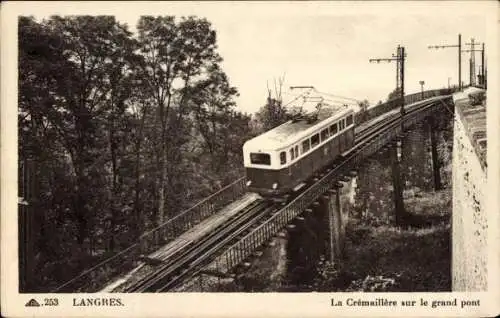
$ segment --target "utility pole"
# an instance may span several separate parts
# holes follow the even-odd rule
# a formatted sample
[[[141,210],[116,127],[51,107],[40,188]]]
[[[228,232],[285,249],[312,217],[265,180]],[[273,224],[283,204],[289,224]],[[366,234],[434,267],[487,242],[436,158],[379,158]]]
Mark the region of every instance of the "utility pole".
[[[427,47],[430,49],[449,48],[453,47],[457,47],[458,49],[458,77],[459,91],[463,90],[462,89],[461,70],[461,51],[462,53],[461,46],[461,34],[458,34],[458,44],[456,45],[432,45]]]
[[[473,77],[474,79],[474,75],[475,71],[474,73],[473,63],[471,58],[469,58],[469,85],[472,86],[473,86],[473,81],[474,83]]]
[[[481,52],[481,67],[479,70],[479,83],[477,84],[484,85],[485,83],[485,54],[484,43],[482,43],[482,49],[473,49],[472,47],[481,44],[481,43],[475,43],[471,38],[471,43],[467,43],[467,44],[472,45],[471,49],[463,50],[461,51],[464,52],[471,52],[470,65],[471,72],[474,73],[470,75],[471,79],[473,78],[474,79],[470,81],[472,86],[475,82],[475,71],[476,69],[474,63],[475,63],[473,58],[474,52]]]
[[[485,45],[486,44],[482,43],[481,61],[481,83],[484,87],[485,85],[485,66],[484,62],[485,52]]]
[[[396,60],[396,88],[399,87],[400,87],[401,75],[401,64],[399,59],[397,62]],[[398,45],[397,52],[398,57],[400,53],[400,46]]]
[[[451,77],[448,77],[448,89],[450,89],[450,83]]]
[[[487,74],[487,61],[485,58],[484,75],[484,88],[487,89],[487,83],[488,79]]]
[[[465,52],[469,52],[471,53],[470,58],[470,67],[471,71],[470,78],[470,84],[471,86],[475,85],[475,76],[476,78],[475,71],[475,52],[481,50],[475,50],[475,46],[478,45],[480,45],[482,43],[474,42],[474,38],[471,38],[471,42],[469,43],[465,43],[465,45],[469,45],[471,49],[462,51]]]
[[[478,83],[479,85],[483,86],[484,84],[484,44],[483,42],[483,47],[481,51],[481,67],[479,68]]]
[[[423,85],[426,83],[423,81],[419,81],[419,83],[421,86],[421,97],[423,101],[424,98],[424,94]]]
[[[404,96],[404,69],[405,69],[404,65],[406,56],[405,49],[403,46],[398,45],[397,50],[397,55],[392,54],[392,58],[381,58],[369,59],[369,62],[375,62],[380,63],[381,61],[390,62],[396,61],[397,65],[397,77],[396,89],[400,88],[400,94],[401,104],[400,108],[402,119],[405,114],[404,103],[405,105]]]

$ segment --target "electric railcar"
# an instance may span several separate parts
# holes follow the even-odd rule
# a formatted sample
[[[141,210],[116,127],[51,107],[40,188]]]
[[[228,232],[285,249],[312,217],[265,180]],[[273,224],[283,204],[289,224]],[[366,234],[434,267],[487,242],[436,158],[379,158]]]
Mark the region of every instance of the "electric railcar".
[[[304,119],[300,120],[291,120],[246,142],[243,147],[244,165],[246,173],[246,185],[249,192],[255,192],[265,197],[277,197],[300,189],[312,175],[334,161],[337,157],[353,147],[354,143],[354,113],[352,109],[344,108],[325,115],[318,114],[318,118],[314,123]]]

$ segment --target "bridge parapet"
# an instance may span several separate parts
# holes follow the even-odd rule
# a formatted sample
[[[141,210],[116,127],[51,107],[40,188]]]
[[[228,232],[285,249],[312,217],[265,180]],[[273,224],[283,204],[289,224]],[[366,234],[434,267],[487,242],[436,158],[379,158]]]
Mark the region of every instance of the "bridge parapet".
[[[487,287],[487,213],[484,207],[485,192],[487,181],[486,166],[486,110],[485,101],[480,97],[484,90],[470,87],[463,92],[454,94],[455,110],[453,155],[453,202],[452,235],[453,246],[452,261],[452,291],[485,291]]]
[[[453,95],[453,99],[456,107],[457,118],[463,126],[465,133],[468,138],[481,165],[482,169],[486,172],[487,163],[486,160],[487,149],[486,126],[486,104],[485,91],[482,89],[471,87],[462,92]]]
[[[386,102],[372,107],[364,111],[360,111],[356,113],[355,118],[356,124],[360,124],[381,115],[394,109],[400,107],[401,103],[401,98],[396,98],[386,101]],[[434,97],[450,95],[456,91],[456,88],[450,88],[448,89],[441,89],[429,90],[422,92],[411,94],[405,96],[405,105],[415,103],[427,99]]]

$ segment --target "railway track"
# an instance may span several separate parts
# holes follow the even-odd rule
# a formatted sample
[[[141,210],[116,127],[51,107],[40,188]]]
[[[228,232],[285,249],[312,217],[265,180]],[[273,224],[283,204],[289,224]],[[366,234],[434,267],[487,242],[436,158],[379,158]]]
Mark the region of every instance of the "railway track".
[[[401,116],[399,111],[391,115],[364,129],[355,136],[355,145],[348,152],[346,158],[368,143],[377,138],[385,131],[399,124]],[[414,113],[422,111],[428,108],[433,106],[437,99],[432,99],[432,100],[421,102],[421,104],[410,107],[405,109],[405,116],[408,116]]]
[[[170,259],[150,276],[126,288],[126,292],[159,292],[168,290],[177,286],[186,279],[195,275],[206,265],[214,259],[217,252],[225,246],[238,240],[241,236],[250,231],[266,218],[269,213],[276,209],[274,205],[269,202],[262,200],[258,200],[228,220],[222,225],[210,234],[182,251]]]
[[[375,132],[379,130],[383,127],[401,118],[401,114],[400,114],[399,110],[393,114],[362,130],[358,132],[355,137],[357,141],[361,142],[370,137]],[[405,109],[407,115],[411,114],[424,108],[431,106],[437,100],[435,99],[425,102],[421,102],[421,104],[410,107]]]

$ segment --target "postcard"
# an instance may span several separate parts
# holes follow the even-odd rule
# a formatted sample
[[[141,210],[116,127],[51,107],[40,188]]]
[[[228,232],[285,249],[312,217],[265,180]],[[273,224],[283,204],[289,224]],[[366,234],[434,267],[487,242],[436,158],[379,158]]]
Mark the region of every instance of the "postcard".
[[[9,2],[2,3],[1,92],[2,316],[10,317],[186,317],[492,316],[499,315],[499,150],[498,71],[499,52],[498,3],[493,1],[321,1]]]

